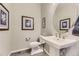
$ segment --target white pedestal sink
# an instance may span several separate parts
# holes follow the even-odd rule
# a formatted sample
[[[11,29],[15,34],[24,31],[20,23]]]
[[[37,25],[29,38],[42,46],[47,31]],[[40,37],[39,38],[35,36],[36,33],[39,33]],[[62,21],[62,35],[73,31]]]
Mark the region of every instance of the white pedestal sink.
[[[64,39],[58,38],[54,36],[47,36],[49,37],[39,36],[46,41],[47,41],[55,47],[59,49],[64,48],[71,46],[77,42],[77,40],[71,39]]]
[[[53,36],[42,36],[41,34],[40,38],[41,38],[46,42],[52,47],[53,47],[58,50],[65,48],[66,48],[73,46],[76,42],[77,44],[77,40],[71,39],[64,39]],[[58,53],[59,53],[59,52],[58,51]]]

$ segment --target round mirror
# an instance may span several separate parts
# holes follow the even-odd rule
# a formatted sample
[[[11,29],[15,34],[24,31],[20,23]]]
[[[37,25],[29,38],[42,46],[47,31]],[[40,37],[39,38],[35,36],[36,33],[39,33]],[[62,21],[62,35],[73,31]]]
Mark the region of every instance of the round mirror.
[[[58,5],[56,9],[55,13],[53,17],[53,25],[55,29],[58,33],[65,33],[74,25],[78,15],[77,14],[77,4],[71,3],[62,3],[58,4]]]

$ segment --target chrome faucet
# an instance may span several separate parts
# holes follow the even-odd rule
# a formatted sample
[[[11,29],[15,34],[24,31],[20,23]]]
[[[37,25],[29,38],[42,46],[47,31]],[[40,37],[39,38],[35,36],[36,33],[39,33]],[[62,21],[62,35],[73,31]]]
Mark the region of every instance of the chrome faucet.
[[[63,39],[65,39],[65,36],[63,36]]]
[[[61,33],[59,33],[59,38],[61,38]]]
[[[56,36],[57,38],[57,34],[56,32]]]

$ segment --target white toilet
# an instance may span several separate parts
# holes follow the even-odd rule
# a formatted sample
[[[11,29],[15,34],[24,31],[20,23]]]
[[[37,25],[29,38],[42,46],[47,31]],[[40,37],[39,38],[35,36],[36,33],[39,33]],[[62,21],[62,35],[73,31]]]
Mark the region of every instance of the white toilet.
[[[31,42],[30,45],[30,46],[32,50],[31,51],[31,55],[33,55],[43,52],[43,49],[38,45],[42,44],[39,42],[33,41],[35,42]]]

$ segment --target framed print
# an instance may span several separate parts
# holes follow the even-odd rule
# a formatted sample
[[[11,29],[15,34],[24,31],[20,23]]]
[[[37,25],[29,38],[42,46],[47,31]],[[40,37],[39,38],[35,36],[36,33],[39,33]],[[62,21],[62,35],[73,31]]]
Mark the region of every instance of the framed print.
[[[65,19],[61,20],[60,21],[60,30],[68,30],[70,27],[70,18]]]
[[[4,5],[0,3],[0,30],[8,30],[9,28],[9,12]]]
[[[34,30],[34,18],[32,17],[26,16],[22,16],[22,30]]]
[[[44,16],[42,19],[42,28],[46,28],[46,18]]]

